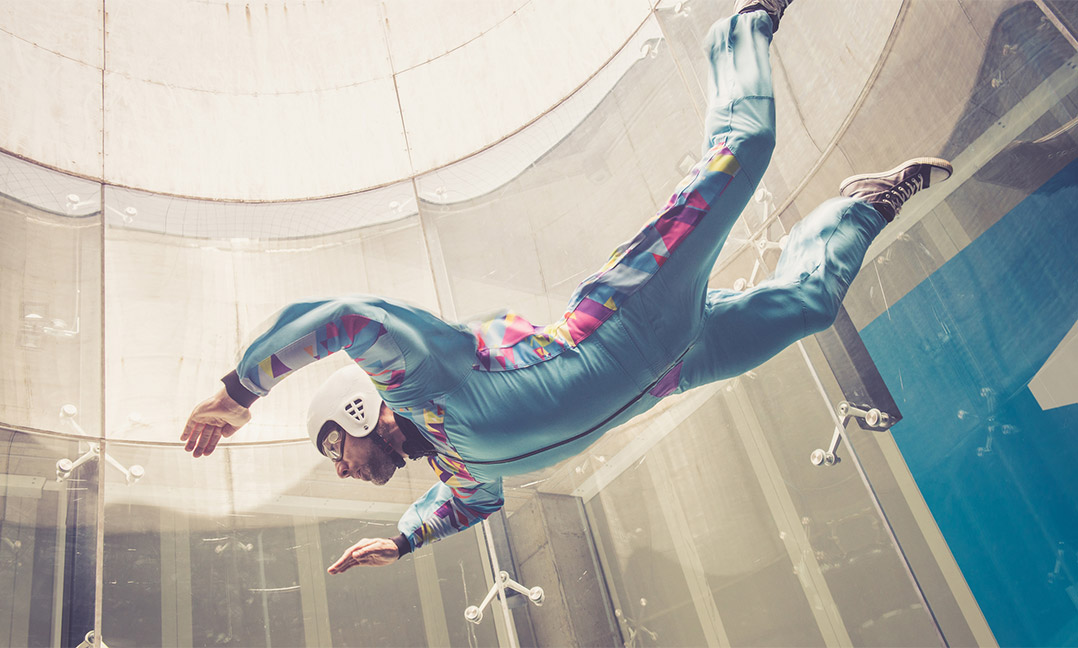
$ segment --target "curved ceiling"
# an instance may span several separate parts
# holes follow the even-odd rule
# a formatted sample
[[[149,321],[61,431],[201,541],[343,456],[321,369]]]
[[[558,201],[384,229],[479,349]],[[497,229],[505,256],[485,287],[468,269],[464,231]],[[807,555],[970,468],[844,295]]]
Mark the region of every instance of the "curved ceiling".
[[[600,0],[589,2],[512,0],[378,2],[265,0],[257,2],[146,0],[64,1],[46,3],[12,2],[0,7],[0,95],[0,148],[60,170],[122,186],[175,195],[228,200],[288,200],[337,195],[392,183],[466,157],[512,134],[568,97],[623,47],[652,11],[650,0]]]

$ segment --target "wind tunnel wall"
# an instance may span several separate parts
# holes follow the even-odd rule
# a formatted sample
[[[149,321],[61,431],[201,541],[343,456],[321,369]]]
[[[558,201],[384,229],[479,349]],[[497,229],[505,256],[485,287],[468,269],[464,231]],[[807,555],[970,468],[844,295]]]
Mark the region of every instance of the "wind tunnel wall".
[[[15,594],[0,600],[0,644],[77,645],[91,629],[109,646],[180,645],[1075,645],[1078,641],[1074,413],[1078,264],[1074,262],[1078,94],[1073,2],[899,0],[855,3],[819,1],[792,5],[773,44],[779,140],[773,163],[714,270],[712,286],[745,290],[770,274],[788,230],[851,173],[885,168],[914,155],[943,155],[955,162],[956,177],[910,204],[874,245],[834,327],[738,378],[677,395],[558,467],[508,480],[505,515],[382,569],[329,577],[323,569],[358,537],[393,535],[397,517],[433,480],[423,465],[412,465],[383,488],[339,483],[304,439],[306,396],[345,359],[336,357],[298,373],[256,406],[254,423],[210,458],[194,461],[174,442],[190,407],[213,390],[252,333],[289,300],[358,291],[411,300],[449,319],[468,322],[510,308],[537,324],[557,319],[572,289],[659,207],[699,154],[706,92],[702,38],[726,8],[700,2],[657,5],[594,76],[544,115],[482,152],[363,191],[314,200],[250,203],[187,198],[71,176],[10,154],[0,156],[0,339],[0,411],[5,443],[0,509],[0,584]],[[828,444],[839,400],[873,404],[902,418],[888,433],[848,429],[833,467],[812,466],[808,453]],[[463,619],[464,607],[481,603],[498,569],[547,593],[542,608],[516,597],[494,602],[478,626]],[[89,458],[57,482],[57,460]],[[128,484],[136,464],[146,475]]]

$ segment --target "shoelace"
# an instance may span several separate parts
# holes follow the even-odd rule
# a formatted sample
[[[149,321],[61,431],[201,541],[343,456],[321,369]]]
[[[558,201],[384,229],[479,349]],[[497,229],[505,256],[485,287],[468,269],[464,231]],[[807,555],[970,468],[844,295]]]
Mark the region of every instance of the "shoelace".
[[[882,200],[890,205],[894,210],[897,213],[904,203],[907,200],[916,192],[923,188],[924,180],[922,173],[917,173],[916,175],[900,183],[884,194]]]

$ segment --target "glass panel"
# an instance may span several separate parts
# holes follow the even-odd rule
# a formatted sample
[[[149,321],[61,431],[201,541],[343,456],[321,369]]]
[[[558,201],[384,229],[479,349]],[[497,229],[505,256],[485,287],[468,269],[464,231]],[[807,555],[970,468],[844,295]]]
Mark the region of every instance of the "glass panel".
[[[644,461],[625,471],[598,497],[589,502],[588,510],[593,526],[606,558],[604,568],[614,600],[615,612],[627,645],[642,646],[700,646],[708,643],[697,612],[693,605],[693,596],[675,545],[683,540],[677,530],[670,527],[663,515],[664,504],[655,493],[655,482],[650,463]]]
[[[87,443],[72,439],[0,429],[0,442],[5,447],[0,468],[0,589],[6,594],[0,597],[0,646],[75,646],[93,629],[96,582],[98,476],[101,466]],[[58,481],[57,462],[66,459],[73,464],[63,480]]]
[[[474,529],[434,545],[423,553],[383,568],[360,568],[332,577],[324,570],[360,538],[393,536],[398,516],[418,493],[402,487],[387,496],[383,489],[338,480],[312,450],[292,444],[225,448],[205,460],[194,461],[176,446],[160,447],[112,442],[106,450],[115,463],[106,470],[106,506],[102,635],[109,646],[184,645],[203,646],[496,645],[494,623],[475,625],[464,621],[464,607],[480,602],[490,582]],[[139,465],[145,476],[130,483],[117,465],[130,472]],[[287,459],[298,455],[313,458],[309,470]],[[299,474],[294,481],[264,466],[278,466]],[[400,482],[410,484],[409,474],[403,474]]]
[[[894,506],[899,538],[924,533],[927,551],[955,561],[961,573],[948,577],[960,605],[964,579],[980,610],[963,609],[978,644],[994,638],[1002,645],[1073,645],[1078,634],[1074,552],[1078,515],[1073,496],[1073,447],[1064,430],[1075,405],[1073,367],[1078,271],[1072,251],[1078,236],[1073,217],[1078,89],[1073,32],[1059,31],[1074,20],[1075,3],[996,2],[910,3],[907,20],[920,27],[901,30],[872,95],[839,143],[839,155],[856,169],[885,168],[908,153],[940,153],[954,162],[957,177],[913,203],[877,241],[844,303],[902,416],[890,439],[861,433],[854,438],[876,457],[869,476],[886,485],[906,473],[917,486],[936,525],[919,523]],[[923,85],[903,83],[913,63],[937,67],[943,82]],[[942,621],[950,604],[929,597]],[[918,578],[930,583],[932,568],[918,568]],[[943,37],[950,45],[944,49],[924,46]],[[879,136],[882,123],[902,140]],[[922,506],[907,493],[911,508]]]
[[[1072,214],[1078,177],[1075,126],[1078,115],[1078,83],[1073,34],[1058,29],[1074,22],[1075,3],[998,2],[911,3],[908,18],[925,30],[904,30],[878,80],[877,100],[862,110],[839,146],[844,157],[857,167],[875,168],[905,151],[940,152],[954,161],[957,177],[902,214],[875,245],[845,304],[903,417],[891,432],[901,457],[885,461],[897,473],[909,470],[942,535],[936,543],[950,551],[996,640],[1002,645],[1071,645],[1078,637],[1078,566],[1073,559],[1078,520],[1074,478],[1075,448],[1068,433],[1075,405],[1073,368],[1078,276],[1073,251],[1078,235]],[[920,87],[905,83],[904,63],[915,59],[938,68],[945,82]],[[900,142],[871,136],[884,121],[908,133]],[[924,47],[938,37],[948,39],[947,50]],[[930,125],[920,117],[927,109],[940,116]],[[884,455],[890,440],[878,440]]]
[[[4,323],[0,330],[0,364],[7,368],[0,381],[0,421],[15,425],[93,436],[100,435],[101,367],[100,319],[101,249],[100,191],[98,184],[54,172],[0,153],[0,307]],[[60,417],[64,405],[68,414]]]
[[[186,200],[107,187],[106,277],[108,434],[113,439],[171,440],[177,438],[191,408],[219,388],[218,379],[235,368],[239,353],[280,309],[295,301],[364,293],[406,300],[437,311],[437,300],[410,182],[356,195],[304,203],[236,204]],[[306,438],[305,419],[309,395],[335,369],[348,361],[341,355],[292,376],[257,406],[255,420],[235,438],[242,441]]]
[[[588,504],[604,548],[606,572],[623,614],[623,636],[635,635],[641,645],[690,645],[704,643],[693,628],[702,621],[704,636],[738,645],[840,644],[869,645],[935,645],[939,640],[851,460],[822,471],[809,462],[808,453],[829,438],[833,425],[798,350],[790,349],[751,373],[719,386],[701,388],[672,407],[683,420]],[[663,424],[662,418],[649,416],[628,427],[637,434],[654,434]],[[674,613],[679,623],[663,627],[663,617]]]

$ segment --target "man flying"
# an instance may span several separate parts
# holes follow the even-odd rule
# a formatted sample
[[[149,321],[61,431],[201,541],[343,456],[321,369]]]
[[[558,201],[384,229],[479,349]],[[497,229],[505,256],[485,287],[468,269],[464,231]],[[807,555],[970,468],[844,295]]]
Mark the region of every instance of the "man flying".
[[[338,574],[356,565],[385,565],[424,545],[471,526],[502,507],[502,477],[544,468],[582,451],[607,431],[650,409],[664,397],[746,372],[797,340],[830,327],[871,242],[912,194],[951,175],[951,165],[941,159],[917,158],[884,173],[854,176],[840,184],[840,197],[825,202],[794,227],[772,278],[744,292],[707,289],[708,276],[733,225],[753,194],[770,161],[775,141],[775,114],[768,45],[790,0],[737,0],[737,14],[712,26],[707,41],[710,95],[703,158],[682,181],[665,207],[574,292],[562,321],[539,328],[512,313],[471,328],[446,322],[427,311],[401,302],[363,295],[291,304],[280,313],[273,327],[247,348],[236,370],[224,377],[221,391],[194,409],[181,437],[195,457],[211,454],[222,437],[229,437],[250,420],[249,406],[294,370],[342,349],[356,362],[334,374],[313,396],[307,430],[319,451],[334,461],[338,475],[383,484],[409,459],[426,458],[439,481],[402,516],[396,538],[361,539],[328,570]]]

